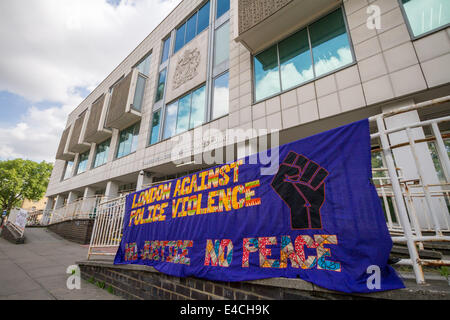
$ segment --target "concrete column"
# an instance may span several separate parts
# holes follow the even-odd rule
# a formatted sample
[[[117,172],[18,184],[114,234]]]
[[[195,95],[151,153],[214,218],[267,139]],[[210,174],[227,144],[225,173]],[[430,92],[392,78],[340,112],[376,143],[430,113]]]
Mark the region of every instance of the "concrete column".
[[[143,187],[153,182],[153,177],[148,173],[144,171],[140,171],[137,181],[137,186],[136,191],[139,191],[145,188]]]
[[[105,196],[107,199],[108,200],[114,199],[114,198],[118,197],[119,185],[119,183],[114,181],[108,181],[106,188],[105,195]]]
[[[84,199],[94,197],[95,195],[96,190],[94,188],[90,187],[86,187],[84,191],[83,199],[84,197]]]
[[[98,146],[94,143],[91,144],[90,152],[88,160],[87,169],[90,170],[93,166],[95,159],[96,146]]]
[[[74,192],[70,192],[67,199],[67,204],[69,204],[76,201],[78,198],[78,194]]]
[[[58,195],[56,198],[55,203],[55,209],[57,209],[63,206],[64,204],[64,198],[66,198],[62,195]]]
[[[397,148],[392,150],[397,167],[402,168],[403,180],[420,179],[419,173],[410,145]],[[416,151],[419,163],[424,173],[422,184],[439,184],[440,182],[432,159],[430,150],[427,143],[416,143]],[[424,197],[413,197],[413,204],[419,223],[422,228],[434,227],[433,220],[428,208]],[[409,112],[396,115],[386,118],[385,122],[387,129],[392,129],[408,123],[412,124],[420,121],[419,115],[417,111],[411,111]],[[431,210],[437,214],[440,225],[445,226],[445,218],[448,214],[448,210],[445,204],[443,197],[432,197]],[[409,141],[405,130],[388,135],[392,146],[393,145],[410,142]],[[414,140],[425,139],[425,134],[422,128],[415,128],[411,130]],[[399,104],[385,108],[384,107],[383,112],[414,104],[414,101],[409,100]],[[418,192],[423,193],[423,188],[409,188],[412,193]],[[431,187],[429,191],[442,191],[442,187]]]
[[[48,211],[53,209],[53,206],[55,202],[55,198],[53,197],[48,197],[47,199],[46,208],[45,206],[45,211]]]
[[[108,158],[108,163],[112,162],[114,159],[116,155],[116,153],[119,137],[119,130],[117,129],[113,129],[112,134],[109,151]]]

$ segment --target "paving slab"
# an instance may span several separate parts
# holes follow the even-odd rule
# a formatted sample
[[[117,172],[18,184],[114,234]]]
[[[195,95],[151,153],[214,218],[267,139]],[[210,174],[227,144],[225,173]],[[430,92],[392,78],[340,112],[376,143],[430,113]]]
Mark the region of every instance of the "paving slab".
[[[26,240],[24,244],[18,245],[12,244],[0,237],[0,300],[121,300],[122,298],[115,296],[91,283],[80,279],[80,289],[71,290],[67,288],[67,279],[73,275],[65,273],[68,267],[76,264],[76,261],[86,259],[88,248],[66,240],[43,228],[32,228],[25,231]]]

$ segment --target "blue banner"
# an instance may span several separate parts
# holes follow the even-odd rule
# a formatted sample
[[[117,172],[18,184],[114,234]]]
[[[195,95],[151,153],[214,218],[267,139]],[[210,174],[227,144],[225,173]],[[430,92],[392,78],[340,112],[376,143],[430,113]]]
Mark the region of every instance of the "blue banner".
[[[152,266],[160,272],[177,277],[194,277],[217,281],[233,282],[278,277],[299,278],[328,289],[345,292],[372,292],[404,288],[403,283],[387,263],[392,244],[378,195],[372,181],[369,123],[363,120],[279,147],[279,168],[275,175],[261,175],[261,164],[250,164],[247,158],[206,170],[134,193],[127,196],[123,235],[114,264],[138,264]]]

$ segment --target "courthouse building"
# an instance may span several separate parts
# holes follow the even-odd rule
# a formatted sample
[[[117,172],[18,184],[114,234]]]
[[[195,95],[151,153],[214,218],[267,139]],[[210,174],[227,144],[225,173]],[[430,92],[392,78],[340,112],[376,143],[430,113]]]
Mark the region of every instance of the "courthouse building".
[[[193,142],[193,154],[204,148],[220,148],[226,145],[236,145],[236,157],[256,151],[228,139],[225,133],[228,129],[255,129],[255,137],[267,130],[279,130],[280,144],[287,143],[346,124],[403,107],[445,97],[450,93],[450,0],[183,0],[99,86],[70,114],[57,151],[55,164],[47,192],[47,210],[53,210],[90,198],[112,199],[150,184],[174,178],[209,166],[192,161],[182,164],[173,163],[173,151],[179,143],[173,139],[202,128],[203,134]],[[386,118],[385,125],[389,129],[405,122],[414,122],[449,115],[450,109],[447,102],[426,110],[416,110]],[[433,163],[433,147],[422,143],[420,151],[429,185],[442,182],[442,175]],[[418,178],[410,152],[399,147],[396,151],[396,165],[412,179]],[[416,139],[426,139],[431,135],[427,130],[419,128],[414,131]],[[400,135],[391,137],[391,143],[401,144],[407,138]],[[440,125],[441,132],[446,138],[447,127]],[[380,147],[374,139],[373,150]],[[224,133],[221,138],[217,130]]]

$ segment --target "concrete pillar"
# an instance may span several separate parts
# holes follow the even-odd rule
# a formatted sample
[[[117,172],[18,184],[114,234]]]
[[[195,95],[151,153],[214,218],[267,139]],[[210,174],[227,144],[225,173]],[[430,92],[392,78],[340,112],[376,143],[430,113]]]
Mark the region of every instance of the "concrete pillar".
[[[78,194],[72,191],[71,191],[68,196],[67,200],[67,204],[69,204],[75,202],[78,198]]]
[[[57,195],[55,202],[55,209],[57,209],[63,206],[64,205],[64,201],[65,197],[62,195]]]
[[[397,148],[392,150],[397,167],[402,168],[403,180],[420,179],[419,173],[410,145]],[[430,150],[427,143],[416,143],[416,151],[419,163],[424,173],[423,180],[423,184],[439,184],[440,182],[432,159]],[[422,228],[434,227],[433,220],[428,208],[424,197],[413,197],[413,204],[419,223]],[[412,111],[403,113],[386,118],[385,122],[387,129],[392,129],[408,123],[412,124],[420,121],[419,115],[417,111]],[[443,197],[433,197],[431,204],[432,211],[436,213],[441,227],[445,225],[445,218],[448,214],[448,210]],[[392,146],[395,145],[409,142],[406,132],[405,130],[388,135]],[[415,128],[411,130],[414,140],[425,139],[425,134],[422,128]],[[414,104],[414,101],[409,100],[399,104],[383,109],[383,112]],[[412,193],[418,192],[423,193],[423,188],[409,188]],[[432,187],[429,191],[442,191],[442,187]]]
[[[106,188],[105,195],[105,196],[107,199],[108,200],[114,199],[114,198],[118,197],[119,189],[119,183],[114,181],[108,181]]]
[[[144,189],[145,186],[152,183],[153,181],[153,177],[148,173],[144,171],[140,171],[137,181],[137,186],[136,191],[140,191],[140,190]]]
[[[45,206],[45,211],[49,211],[52,210],[55,202],[55,198],[53,197],[48,197],[47,199],[46,208]]]
[[[95,159],[96,146],[98,146],[94,143],[91,144],[90,152],[88,160],[87,169],[90,170],[93,166]]]
[[[86,187],[84,191],[83,197],[84,199],[88,198],[95,197],[95,194],[96,190],[94,188],[90,187]]]
[[[108,156],[108,163],[112,162],[115,159],[117,147],[118,146],[119,134],[119,130],[117,129],[113,129],[112,134],[109,151]]]

